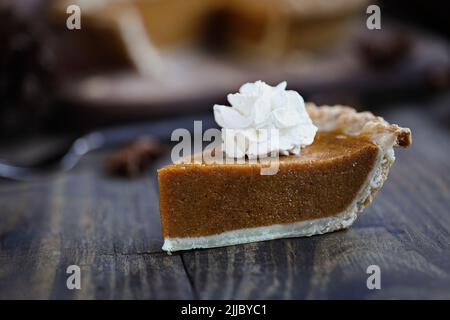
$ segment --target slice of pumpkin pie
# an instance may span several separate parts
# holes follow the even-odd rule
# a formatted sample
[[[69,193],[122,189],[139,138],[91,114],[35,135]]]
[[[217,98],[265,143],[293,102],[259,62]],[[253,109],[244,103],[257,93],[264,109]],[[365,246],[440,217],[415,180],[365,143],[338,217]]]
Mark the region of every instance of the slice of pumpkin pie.
[[[411,131],[392,124],[368,112],[357,112],[352,108],[341,106],[326,106],[318,107],[313,104],[304,104],[300,95],[294,91],[285,90],[285,82],[273,88],[262,82],[242,86],[238,94],[227,97],[233,107],[219,106],[214,107],[216,121],[222,128],[222,147],[215,152],[223,153],[225,160],[237,159],[241,161],[208,162],[204,161],[176,162],[158,170],[160,201],[160,210],[164,241],[163,251],[173,251],[224,246],[279,238],[309,236],[335,231],[349,227],[383,184],[394,161],[394,147],[408,147],[411,143]],[[261,174],[266,164],[258,158],[270,152],[277,152],[277,171],[273,174]],[[279,130],[279,137],[272,147],[268,147],[267,135],[260,133],[267,129]]]

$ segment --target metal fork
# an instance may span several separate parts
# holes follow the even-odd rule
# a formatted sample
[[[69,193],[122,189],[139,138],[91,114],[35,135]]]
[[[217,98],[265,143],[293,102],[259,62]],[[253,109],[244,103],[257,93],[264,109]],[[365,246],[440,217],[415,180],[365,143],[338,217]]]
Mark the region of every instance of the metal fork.
[[[214,126],[213,118],[209,115],[201,114],[202,115],[187,116],[132,125],[120,126],[92,132],[78,138],[65,150],[49,161],[35,166],[19,166],[0,159],[0,177],[20,181],[26,181],[35,180],[50,172],[61,171],[68,171],[74,168],[78,164],[82,157],[92,151],[107,147],[112,147],[127,143],[135,139],[144,135],[148,135],[161,140],[166,141],[170,140],[171,134],[176,128],[185,128],[192,132],[194,121],[202,121],[203,130]]]

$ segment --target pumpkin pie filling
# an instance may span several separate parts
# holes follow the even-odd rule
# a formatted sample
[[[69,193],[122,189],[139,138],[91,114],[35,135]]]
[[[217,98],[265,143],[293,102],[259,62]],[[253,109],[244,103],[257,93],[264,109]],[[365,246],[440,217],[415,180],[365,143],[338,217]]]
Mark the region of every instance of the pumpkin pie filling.
[[[349,136],[338,131],[331,132],[319,132],[316,136],[313,144],[302,149],[301,156],[280,156],[279,171],[274,175],[260,175],[261,164],[172,164],[158,171],[160,192],[160,209],[164,237],[175,238],[208,236],[238,229],[284,224],[313,219],[317,219],[334,215],[344,211],[352,202],[371,172],[378,158],[379,147],[366,138]]]

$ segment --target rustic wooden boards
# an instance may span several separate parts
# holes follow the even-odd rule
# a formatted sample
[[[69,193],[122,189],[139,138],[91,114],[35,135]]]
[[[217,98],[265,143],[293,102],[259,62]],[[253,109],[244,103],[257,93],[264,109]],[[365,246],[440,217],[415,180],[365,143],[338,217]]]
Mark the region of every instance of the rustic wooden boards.
[[[106,177],[101,169],[106,150],[87,156],[75,170],[65,174],[48,175],[43,181],[28,183],[16,183],[4,181],[0,182],[0,298],[118,299],[211,298],[257,298],[294,299],[359,298],[366,299],[389,298],[450,298],[450,155],[448,123],[438,120],[449,115],[445,108],[448,102],[426,109],[420,108],[404,108],[385,112],[386,119],[412,128],[414,143],[409,150],[398,150],[398,161],[394,166],[389,179],[379,195],[351,229],[326,235],[297,239],[287,239],[205,250],[199,250],[167,255],[160,250],[162,243],[159,219],[156,175],[154,169],[145,177],[133,180]],[[382,276],[382,290],[368,290],[366,286],[366,268],[373,264],[380,265]],[[81,267],[81,290],[67,290],[66,285],[66,267],[74,263]],[[163,160],[154,167],[163,165]]]

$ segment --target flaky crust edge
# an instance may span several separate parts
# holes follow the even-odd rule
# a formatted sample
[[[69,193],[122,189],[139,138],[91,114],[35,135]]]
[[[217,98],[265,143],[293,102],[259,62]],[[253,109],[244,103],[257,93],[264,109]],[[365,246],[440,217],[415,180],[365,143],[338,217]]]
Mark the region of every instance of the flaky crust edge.
[[[411,130],[408,128],[404,128],[394,124],[390,124],[381,117],[375,115],[370,112],[358,112],[351,107],[339,105],[331,106],[317,106],[313,103],[306,103],[306,109],[314,124],[318,127],[320,131],[327,131],[336,130],[341,131],[345,134],[355,136],[367,137],[374,143],[384,148],[395,147],[407,147],[411,145],[412,141]]]

